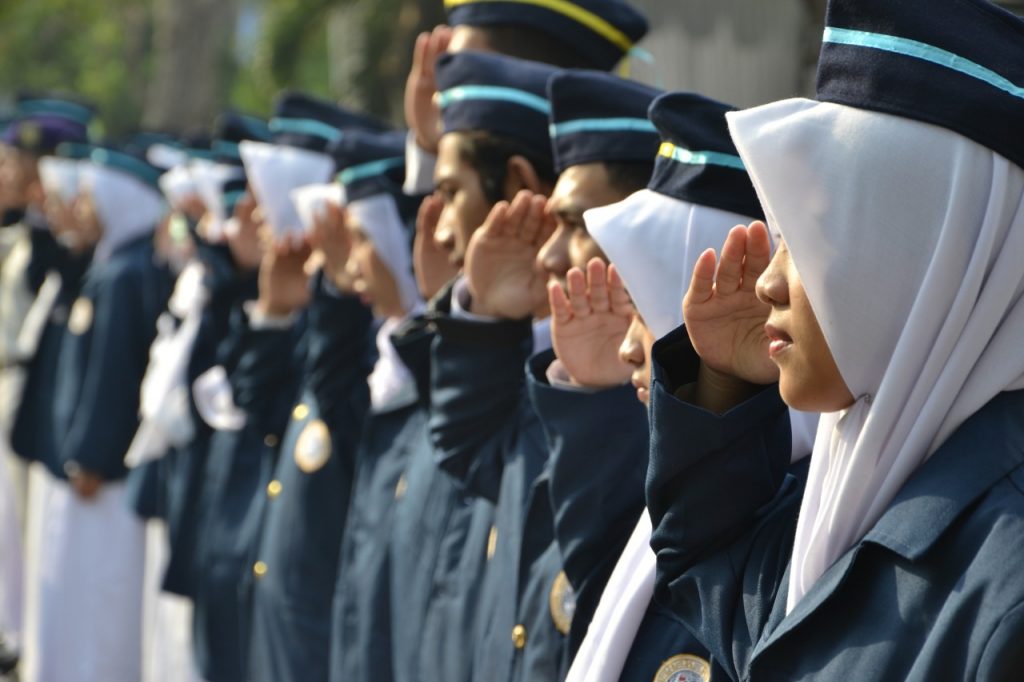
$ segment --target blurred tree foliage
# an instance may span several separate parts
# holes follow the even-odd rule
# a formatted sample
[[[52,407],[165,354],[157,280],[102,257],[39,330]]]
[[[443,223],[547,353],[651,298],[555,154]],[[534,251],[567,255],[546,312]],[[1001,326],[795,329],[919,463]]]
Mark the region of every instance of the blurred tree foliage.
[[[0,98],[10,98],[18,91],[60,91],[77,93],[98,106],[105,129],[114,134],[138,128],[141,121],[160,121],[160,108],[180,110],[180,93],[198,86],[186,69],[174,69],[174,46],[160,45],[161,22],[209,30],[210,2],[230,5],[228,15],[205,40],[220,40],[202,72],[215,90],[215,98],[197,96],[188,117],[177,112],[160,126],[172,130],[194,127],[192,119],[210,121],[218,111],[230,107],[266,116],[276,93],[287,86],[330,99],[339,99],[397,123],[401,122],[401,90],[411,57],[412,40],[418,31],[444,21],[441,0],[190,0],[0,0]],[[182,83],[153,82],[165,78],[180,78]],[[182,50],[196,49],[182,42]],[[343,32],[328,29],[344,25]]]

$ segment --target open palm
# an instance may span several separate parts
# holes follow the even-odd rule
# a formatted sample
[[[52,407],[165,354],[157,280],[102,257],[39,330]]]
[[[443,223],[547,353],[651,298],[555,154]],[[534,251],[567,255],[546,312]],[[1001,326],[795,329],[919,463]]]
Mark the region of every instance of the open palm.
[[[535,259],[541,247],[554,231],[554,219],[545,212],[546,198],[523,189],[511,202],[500,202],[494,206],[483,226],[474,233],[468,245],[465,262],[465,272],[469,289],[473,298],[472,313],[507,319],[525,319],[544,307],[547,299],[545,277],[535,268]]]
[[[567,274],[567,292],[556,282],[549,283],[548,287],[552,316],[552,339],[555,353],[574,382],[590,388],[602,388],[624,384],[630,377],[633,368],[619,358],[619,350],[628,330],[634,309],[622,282],[614,267],[606,268],[603,261],[595,257],[588,263],[586,274],[578,268],[572,268]]]
[[[716,271],[716,254],[710,249],[701,255],[695,267],[690,286],[683,303],[683,313],[687,331],[692,344],[704,363],[713,370],[756,384],[768,384],[778,380],[778,368],[770,359],[767,351],[769,342],[763,328],[770,311],[770,306],[760,301],[754,292],[758,276],[766,269],[771,257],[771,248],[767,230],[763,223],[755,222],[749,227],[737,226],[731,230],[722,248]]]

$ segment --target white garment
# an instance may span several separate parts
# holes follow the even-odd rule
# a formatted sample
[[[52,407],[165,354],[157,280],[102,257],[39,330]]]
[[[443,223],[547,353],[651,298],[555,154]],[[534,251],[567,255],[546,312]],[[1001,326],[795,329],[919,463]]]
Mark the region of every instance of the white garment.
[[[32,682],[134,682],[141,679],[142,592],[144,555],[144,531],[142,523],[128,508],[124,482],[107,482],[93,500],[84,500],[77,496],[66,482],[53,480],[42,511],[44,524],[40,552],[40,573],[39,618],[31,661],[26,661],[26,681]]]
[[[327,204],[332,204],[340,208],[345,202],[345,192],[343,187],[338,181],[328,183],[317,183],[296,188],[290,192],[291,200],[299,217],[301,228],[308,233],[313,229],[316,219],[324,213]]]
[[[434,190],[434,171],[438,157],[422,149],[416,142],[414,133],[410,131],[406,136],[405,156],[406,177],[402,188],[404,193],[410,196],[426,195]]]
[[[406,318],[389,318],[381,324],[376,337],[376,346],[378,350],[378,358],[368,378],[371,407],[375,413],[397,409],[414,403],[418,397],[417,387],[413,376],[396,351],[390,337]]]
[[[303,233],[301,222],[289,193],[298,187],[329,181],[334,168],[334,160],[328,155],[299,148],[252,141],[242,141],[239,145],[239,151],[250,186],[266,219],[279,239]]]
[[[844,381],[858,400],[846,411],[822,416],[797,527],[787,605],[790,612],[826,570],[870,530],[913,472],[970,416],[1000,392],[1024,387],[1024,267],[1024,170],[993,151],[947,129],[898,117],[835,104],[793,99],[727,115],[731,131],[773,228],[782,234]]]
[[[129,174],[97,163],[89,162],[82,165],[80,171],[81,190],[92,197],[103,233],[94,251],[93,263],[103,262],[120,247],[153,231],[163,217],[167,208],[159,192]]]
[[[225,235],[224,230],[226,222],[229,218],[224,200],[224,186],[228,181],[244,178],[244,173],[241,168],[228,164],[217,163],[207,159],[193,159],[187,167],[196,193],[203,203],[209,215],[204,226],[206,239],[215,242],[221,241]]]
[[[402,305],[405,310],[411,311],[422,304],[422,299],[414,276],[411,252],[411,233],[404,225],[393,197],[384,193],[349,202],[347,209],[373,243],[375,251],[390,271],[398,288]]]
[[[38,170],[40,181],[47,196],[56,196],[68,206],[78,196],[79,172],[83,162],[78,160],[60,157],[47,156],[40,159],[38,163]]]
[[[22,526],[15,493],[15,482],[9,474],[8,467],[9,454],[4,441],[0,438],[0,632],[9,640],[20,641],[22,628],[23,598],[23,565]]]

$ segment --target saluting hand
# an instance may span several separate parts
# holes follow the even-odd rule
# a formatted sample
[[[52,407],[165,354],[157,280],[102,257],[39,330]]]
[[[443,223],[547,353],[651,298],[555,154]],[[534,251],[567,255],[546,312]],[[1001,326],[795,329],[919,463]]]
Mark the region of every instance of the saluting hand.
[[[523,319],[532,315],[544,317],[547,307],[546,276],[535,268],[535,261],[540,248],[555,230],[555,219],[546,212],[546,197],[522,189],[510,203],[503,201],[494,206],[484,224],[473,235],[468,245],[465,262],[465,272],[472,299],[472,312],[505,319]]]
[[[434,297],[440,289],[457,275],[458,269],[451,261],[447,252],[439,248],[435,242],[434,235],[443,207],[443,198],[434,194],[425,198],[419,207],[416,223],[416,232],[413,249],[414,270],[420,293],[427,302]]]
[[[225,230],[225,235],[230,252],[237,269],[243,272],[255,270],[260,264],[263,254],[259,234],[259,211],[254,195],[248,190],[239,200],[236,206],[231,223],[231,228]]]
[[[750,227],[736,226],[730,231],[722,248],[716,271],[716,255],[713,249],[708,249],[698,258],[689,289],[683,300],[683,313],[688,335],[705,368],[725,377],[734,377],[752,384],[769,384],[778,380],[779,371],[768,355],[769,341],[763,329],[771,307],[758,299],[755,292],[756,280],[767,267],[771,258],[771,247],[767,229],[763,222],[753,222]]]
[[[307,306],[312,298],[309,286],[309,276],[304,266],[311,253],[311,247],[305,239],[297,243],[290,239],[285,239],[269,246],[264,254],[260,267],[259,278],[259,298],[256,307],[266,315],[273,317],[284,317]]]
[[[431,32],[421,33],[416,39],[411,70],[407,79],[404,96],[404,110],[407,124],[414,134],[417,145],[426,151],[436,154],[441,132],[439,109],[434,97],[437,92],[435,65],[438,58],[447,50],[452,34],[452,28],[443,25],[437,27]]]
[[[614,266],[606,267],[601,258],[593,258],[587,265],[587,272],[575,267],[567,272],[567,293],[558,282],[548,282],[548,293],[552,316],[551,334],[555,353],[575,384],[592,388],[602,388],[620,385],[629,380],[633,368],[620,359],[619,348],[627,333],[634,311],[634,307]]]
[[[354,291],[352,278],[346,269],[352,245],[351,236],[345,224],[345,212],[340,206],[328,201],[320,212],[315,215],[313,224],[309,237],[311,247],[321,254],[324,273],[340,291],[351,293]]]

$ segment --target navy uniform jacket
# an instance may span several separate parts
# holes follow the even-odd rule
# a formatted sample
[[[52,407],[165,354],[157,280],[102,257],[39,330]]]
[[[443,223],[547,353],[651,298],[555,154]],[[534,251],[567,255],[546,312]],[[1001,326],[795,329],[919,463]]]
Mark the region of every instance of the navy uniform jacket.
[[[370,368],[370,311],[355,298],[325,291],[320,277],[308,315],[307,343],[302,393],[284,433],[274,477],[266,486],[266,512],[257,559],[263,567],[254,584],[252,629],[249,650],[249,680],[272,682],[326,682],[328,675],[331,598],[337,576],[338,557],[354,475],[354,454],[370,399],[366,378]]]
[[[12,449],[20,456],[30,461],[39,461],[55,476],[65,476],[58,462],[59,441],[55,434],[53,410],[61,345],[70,310],[80,291],[83,277],[91,259],[91,254],[76,256],[62,250],[55,271],[61,276],[61,286],[42,331],[36,351],[28,364],[24,388],[14,422],[11,437]]]
[[[235,405],[246,414],[246,424],[238,431],[214,431],[209,440],[205,472],[198,513],[200,529],[195,557],[194,643],[197,665],[207,682],[236,682],[247,679],[245,672],[254,573],[257,569],[255,558],[266,499],[265,492],[275,466],[279,442],[297,395],[299,370],[293,361],[306,324],[303,317],[289,330],[269,329],[251,330],[243,315],[236,315],[232,333],[239,335],[238,363],[229,375]]]
[[[486,568],[479,597],[472,674],[473,680],[554,680],[563,678],[568,660],[566,644],[571,618],[564,608],[572,609],[572,596],[557,581],[561,573],[545,474],[549,454],[543,430],[526,392],[524,364],[533,347],[531,321],[482,323],[438,315],[435,320],[438,330],[433,357],[431,432],[444,468],[473,493],[495,502],[494,552]],[[558,591],[559,613],[552,613],[552,593]]]
[[[81,291],[69,314],[68,327],[61,344],[55,399],[55,430],[60,440],[58,461],[61,468],[71,462],[107,481],[122,479],[127,474],[123,459],[138,426],[139,389],[148,363],[149,348],[156,334],[156,321],[170,294],[170,276],[166,268],[156,265],[150,235],[121,246],[105,262],[92,264],[85,275]]]
[[[966,421],[908,481],[869,533],[825,572],[789,616],[785,616],[790,557],[803,484],[794,476],[781,474],[787,454],[788,421],[778,417],[785,408],[772,388],[719,417],[675,399],[671,392],[681,381],[656,365],[652,409],[653,426],[648,500],[655,529],[652,544],[658,555],[657,596],[697,632],[734,680],[1018,680],[1024,677],[1024,573],[1016,569],[1024,556],[1024,392],[1002,393]],[[684,511],[731,499],[727,513],[695,516]],[[659,365],[666,348],[655,348]],[[682,434],[691,434],[683,448]]]
[[[194,597],[196,588],[195,561],[199,529],[199,509],[211,431],[192,404],[193,439],[182,448],[172,448],[165,457],[166,514],[169,555],[162,586],[164,590],[187,597]],[[196,239],[197,256],[205,266],[203,285],[209,295],[189,361],[186,379],[191,392],[192,383],[208,369],[219,364],[230,374],[238,364],[240,338],[229,333],[232,315],[240,315],[242,302],[258,297],[257,271],[241,272],[236,269],[228,247],[208,244]]]
[[[405,493],[404,473],[411,456],[424,450],[430,452],[428,435],[424,376],[429,370],[429,348],[431,337],[422,320],[409,320],[392,337],[392,342],[402,361],[417,380],[417,398],[413,403],[371,412],[356,457],[357,476],[341,549],[334,600],[331,639],[330,679],[340,682],[376,682],[394,679],[392,664],[392,621],[390,536],[396,506]]]

